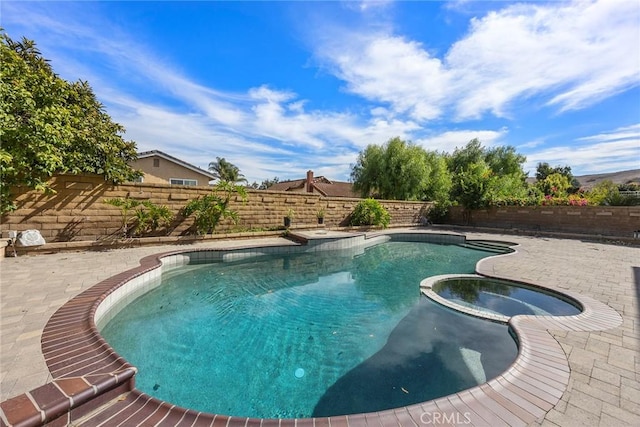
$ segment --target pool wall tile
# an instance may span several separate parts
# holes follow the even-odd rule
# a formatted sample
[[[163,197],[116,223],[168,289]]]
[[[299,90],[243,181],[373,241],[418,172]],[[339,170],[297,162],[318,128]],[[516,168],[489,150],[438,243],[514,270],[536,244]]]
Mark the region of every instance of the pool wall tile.
[[[346,416],[334,416],[328,418],[331,427],[347,427],[349,426],[348,421]]]
[[[454,394],[446,397],[449,402],[453,405],[461,416],[458,420],[456,418],[457,424],[468,424],[477,425],[486,424],[486,421],[478,414],[474,411],[467,404],[462,401],[458,395]]]
[[[418,425],[413,420],[405,407],[401,408],[391,410],[398,421],[398,425],[405,427],[417,427]]]
[[[314,421],[316,421],[312,418],[304,418],[302,419],[296,419],[296,427],[314,427]]]
[[[349,427],[367,427],[367,421],[365,417],[365,414],[354,414],[352,415],[350,414],[346,416]]]
[[[313,419],[315,427],[331,427],[330,423],[329,418],[325,417],[321,417],[319,418],[315,418]]]

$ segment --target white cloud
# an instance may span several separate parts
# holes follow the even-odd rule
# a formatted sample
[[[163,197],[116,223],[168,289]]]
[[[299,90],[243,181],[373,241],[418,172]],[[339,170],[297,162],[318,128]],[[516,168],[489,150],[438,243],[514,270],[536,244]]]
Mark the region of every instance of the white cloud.
[[[575,144],[564,146],[557,146],[528,154],[526,168],[534,171],[538,162],[546,162],[553,166],[558,165],[569,165],[575,175],[589,174],[615,170],[637,169],[640,164],[640,123],[630,126],[621,128],[595,135],[578,138]]]
[[[319,55],[330,60],[335,73],[348,84],[347,90],[370,100],[388,103],[397,114],[409,114],[413,119],[422,121],[438,117],[442,113],[440,105],[445,99],[448,75],[442,70],[441,61],[427,53],[421,44],[398,37],[377,34],[363,37],[350,34],[343,34],[331,38],[332,42],[321,47]]]
[[[462,117],[472,117],[489,110],[498,115],[503,115],[510,102],[517,98],[536,94],[551,95],[548,104],[559,107],[561,111],[582,108],[639,83],[640,54],[637,48],[640,9],[634,1],[609,1],[583,2],[540,5],[534,4],[516,5],[491,13],[480,19],[473,19],[469,35],[455,44],[447,54],[447,64],[453,70],[462,70],[459,88],[465,95],[460,99],[457,110]]]
[[[475,138],[479,139],[484,147],[491,147],[496,145],[508,132],[507,128],[503,128],[497,131],[493,130],[463,130],[447,131],[440,134],[417,140],[416,143],[431,151],[442,151],[451,153],[457,148],[462,148],[470,141]]]
[[[356,10],[363,13],[369,13],[373,12],[378,13],[385,10],[394,3],[394,0],[343,0],[344,4],[347,9]]]
[[[159,149],[203,168],[218,155],[238,165],[249,180],[262,180],[277,175],[283,178],[296,177],[315,164],[322,170],[333,170],[341,180],[348,176],[349,165],[355,161],[359,149],[370,143],[381,143],[394,136],[405,136],[418,127],[412,122],[380,116],[372,120],[348,113],[305,109],[306,100],[291,91],[280,90],[266,85],[248,89],[243,93],[223,92],[197,83],[182,74],[175,65],[157,57],[150,49],[132,40],[132,34],[120,30],[111,23],[109,36],[93,31],[101,18],[95,17],[77,21],[72,13],[63,25],[51,16],[55,11],[40,8],[12,10],[12,15],[31,28],[45,55],[53,60],[55,68],[62,63],[71,80],[76,78],[78,70],[82,70],[82,76],[90,80],[99,99],[106,104],[110,115],[127,128],[126,137],[136,141],[140,150]],[[86,58],[86,54],[99,58],[100,67],[89,67],[94,61]]]
[[[544,144],[545,142],[543,138],[538,138],[524,143],[518,144],[517,149],[519,150],[533,148],[537,147]]]
[[[616,141],[627,140],[633,142],[637,142],[640,149],[640,123],[634,125],[618,128],[613,131],[585,137],[578,138],[578,141],[592,141],[599,142]]]
[[[283,179],[301,177],[310,168],[333,179],[346,179],[359,151],[369,144],[381,144],[395,136],[414,141],[428,149],[450,152],[477,137],[488,147],[504,140],[509,130],[455,130],[434,134],[423,128],[424,122],[456,114],[459,118],[479,116],[490,111],[497,115],[508,115],[510,104],[521,97],[538,96],[561,110],[581,107],[637,83],[628,77],[639,69],[638,54],[628,42],[631,33],[630,24],[639,14],[623,2],[573,3],[511,6],[475,20],[466,37],[460,40],[440,59],[424,44],[392,33],[386,26],[367,26],[375,32],[327,31],[317,53],[347,85],[347,90],[372,102],[361,107],[363,113],[310,109],[311,104],[294,92],[264,85],[232,93],[216,90],[193,80],[177,66],[156,53],[131,33],[96,15],[64,14],[44,2],[32,8],[11,2],[3,4],[4,19],[20,21],[56,69],[69,79],[88,79],[114,119],[127,127],[127,137],[137,141],[140,150],[159,149],[203,168],[218,155],[236,164],[251,182],[278,176]],[[638,140],[638,126],[579,139],[576,158],[565,155],[572,147],[541,151],[528,158],[573,165],[600,165],[599,161],[617,153],[628,158]],[[598,150],[604,155],[593,157],[584,146]],[[94,28],[109,28],[109,34],[101,33]],[[65,7],[80,8],[75,4],[63,3]],[[557,15],[571,21],[565,24]]]
[[[476,119],[488,112],[500,117],[509,116],[509,108],[514,101],[541,95],[544,103],[561,111],[580,109],[639,84],[640,54],[638,48],[640,9],[635,1],[611,1],[601,0],[554,3],[531,3],[512,5],[472,20],[468,33],[454,44],[443,58],[435,57],[425,45],[398,35],[378,31],[365,35],[348,30],[338,31],[330,37],[323,37],[316,53],[337,76],[346,82],[348,91],[368,99],[388,105],[397,113],[410,115],[413,119],[423,121],[440,117],[452,111],[458,119]]]

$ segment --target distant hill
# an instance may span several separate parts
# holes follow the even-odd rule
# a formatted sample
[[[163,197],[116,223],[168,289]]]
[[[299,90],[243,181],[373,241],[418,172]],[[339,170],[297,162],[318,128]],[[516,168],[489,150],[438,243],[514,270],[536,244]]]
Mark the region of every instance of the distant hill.
[[[620,171],[616,172],[575,176],[575,177],[580,183],[582,188],[588,189],[605,180],[609,180],[616,184],[640,183],[640,169],[634,169],[632,170]],[[528,183],[535,183],[536,181],[535,177],[526,178]]]
[[[640,168],[631,170],[608,173],[587,175],[577,176],[575,177],[580,183],[583,188],[590,188],[603,181],[609,180],[616,184],[640,183]]]

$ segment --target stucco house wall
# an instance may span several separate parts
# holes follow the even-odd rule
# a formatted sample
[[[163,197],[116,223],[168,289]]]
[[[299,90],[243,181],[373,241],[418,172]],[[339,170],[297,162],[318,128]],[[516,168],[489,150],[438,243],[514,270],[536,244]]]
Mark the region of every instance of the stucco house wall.
[[[199,168],[193,166],[160,152],[145,154],[141,153],[136,161],[131,162],[131,166],[136,169],[141,170],[144,174],[142,182],[152,184],[171,184],[171,179],[192,180],[197,182],[192,185],[201,186],[207,186],[213,178],[212,174],[207,171],[198,172]]]

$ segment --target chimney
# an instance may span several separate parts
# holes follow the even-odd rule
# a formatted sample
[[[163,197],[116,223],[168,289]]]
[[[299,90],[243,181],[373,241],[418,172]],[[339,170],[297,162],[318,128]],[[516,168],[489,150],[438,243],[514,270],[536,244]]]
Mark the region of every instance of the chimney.
[[[307,172],[306,183],[306,191],[309,193],[313,193],[313,183],[314,175],[312,170],[308,170]]]

